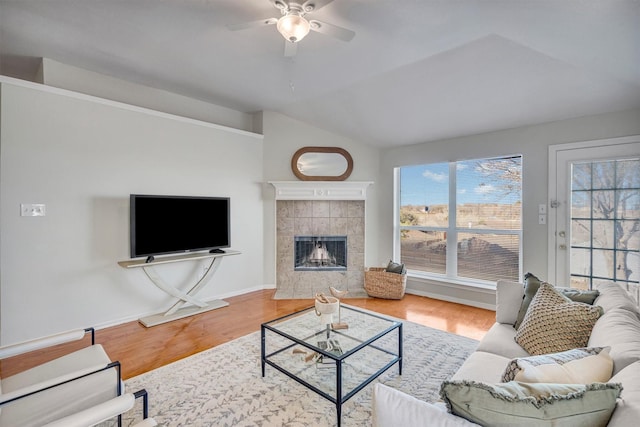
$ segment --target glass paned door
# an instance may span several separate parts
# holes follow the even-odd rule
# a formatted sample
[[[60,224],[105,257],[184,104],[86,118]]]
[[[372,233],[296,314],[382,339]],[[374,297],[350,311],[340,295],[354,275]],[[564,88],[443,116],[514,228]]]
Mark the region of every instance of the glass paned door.
[[[555,209],[555,216],[551,212],[550,236],[549,278],[559,285],[585,289],[592,288],[602,281],[615,281],[629,289],[637,289],[640,278],[640,137],[628,137],[603,141],[599,146],[597,142],[562,145],[558,150],[550,149],[550,189],[551,207]]]
[[[571,163],[570,242],[570,287],[588,289],[601,280],[611,280],[621,282],[637,282],[640,278],[640,255],[639,251],[640,233],[640,158],[615,160],[577,161]]]

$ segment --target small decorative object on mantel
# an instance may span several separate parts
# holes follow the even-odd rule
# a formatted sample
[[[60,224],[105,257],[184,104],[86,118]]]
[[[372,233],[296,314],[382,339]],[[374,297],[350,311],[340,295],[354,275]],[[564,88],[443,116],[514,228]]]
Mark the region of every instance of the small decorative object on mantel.
[[[344,181],[349,177],[353,169],[353,160],[350,154],[345,150],[339,147],[314,147],[310,146],[301,148],[295,152],[291,160],[291,167],[294,174],[297,178],[303,181]]]

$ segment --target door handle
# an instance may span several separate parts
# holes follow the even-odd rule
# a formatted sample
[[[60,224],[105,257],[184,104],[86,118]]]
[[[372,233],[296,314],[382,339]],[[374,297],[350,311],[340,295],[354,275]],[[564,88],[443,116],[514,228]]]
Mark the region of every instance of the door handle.
[[[558,233],[559,237],[560,237],[564,238],[566,235],[565,231],[561,231]]]
[[[567,246],[564,244],[560,244],[558,247],[560,248],[558,249],[565,250],[567,249]]]

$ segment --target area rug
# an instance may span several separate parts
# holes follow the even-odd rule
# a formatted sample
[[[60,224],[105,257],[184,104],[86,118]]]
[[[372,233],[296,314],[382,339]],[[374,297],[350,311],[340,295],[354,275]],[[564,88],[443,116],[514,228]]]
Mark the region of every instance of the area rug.
[[[265,378],[261,377],[260,354],[260,333],[256,332],[125,381],[126,391],[135,391],[144,387],[148,392],[150,404],[149,413],[161,426],[248,426],[272,427],[336,426],[336,410],[333,404],[267,365]],[[477,346],[478,341],[404,321],[404,350],[403,375],[399,376],[397,366],[393,366],[376,380],[426,401],[437,401],[440,383],[452,375]],[[371,392],[374,382],[363,389],[343,405],[342,426],[371,426]],[[124,425],[129,426],[140,420],[140,409],[138,404],[124,419]]]

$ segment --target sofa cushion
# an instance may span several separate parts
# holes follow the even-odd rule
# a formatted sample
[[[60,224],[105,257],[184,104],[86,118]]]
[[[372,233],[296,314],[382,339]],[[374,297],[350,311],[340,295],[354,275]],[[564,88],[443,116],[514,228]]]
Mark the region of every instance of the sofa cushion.
[[[543,283],[540,279],[531,273],[525,273],[524,293],[514,326],[514,328],[518,329],[522,323],[532,300],[539,288],[541,283]],[[585,303],[591,305],[598,296],[600,291],[594,290],[582,290],[570,288],[558,288],[555,289],[558,290],[572,301]]]
[[[618,374],[611,378],[611,382],[621,383],[623,388],[618,404],[608,425],[610,427],[624,427],[637,425],[640,418],[640,362],[635,362],[621,370]]]
[[[450,378],[453,380],[472,380],[482,382],[495,383],[500,382],[501,377],[510,359],[502,356],[482,351],[474,351],[465,361],[455,374]]]
[[[563,352],[513,359],[508,365],[502,377],[502,382],[517,381],[523,382],[579,384],[587,384],[597,382],[608,382],[612,375],[613,362],[608,353],[610,348],[596,347],[598,348],[584,348],[574,349]]]
[[[638,307],[627,291],[620,286],[620,284],[611,282],[606,282],[597,286],[597,289],[601,292],[599,296],[594,303],[594,304],[602,307],[605,313],[612,309],[622,309],[630,311],[634,313],[638,316]]]
[[[520,346],[514,339],[516,331],[511,324],[507,324],[495,323],[485,335],[478,345],[477,350],[497,354],[510,359],[529,356],[529,353]]]
[[[543,282],[533,299],[522,323],[515,336],[516,342],[532,355],[553,353],[586,346],[594,324],[601,315],[601,308],[582,303],[573,302],[556,290],[552,285]]]
[[[450,412],[478,424],[492,426],[552,426],[556,427],[586,425],[591,427],[606,426],[616,406],[616,399],[620,396],[621,384],[607,384],[599,383],[584,385],[573,384],[523,383],[513,381],[506,383],[492,384],[464,381],[444,381],[441,387],[441,396],[447,405]]]
[[[498,280],[496,284],[496,322],[512,325],[516,322],[519,310],[524,294],[524,289],[522,283],[504,280]]]
[[[463,418],[451,414],[435,405],[431,404],[379,383],[374,385],[372,399],[373,427],[423,427],[427,419],[429,423],[441,427],[468,427],[477,426],[477,424],[470,422]]]
[[[596,323],[591,334],[588,345],[593,347],[604,346],[611,346],[610,354],[613,360],[614,368],[614,375],[633,362],[640,360],[640,319],[636,316],[634,312],[624,309],[609,309]]]

